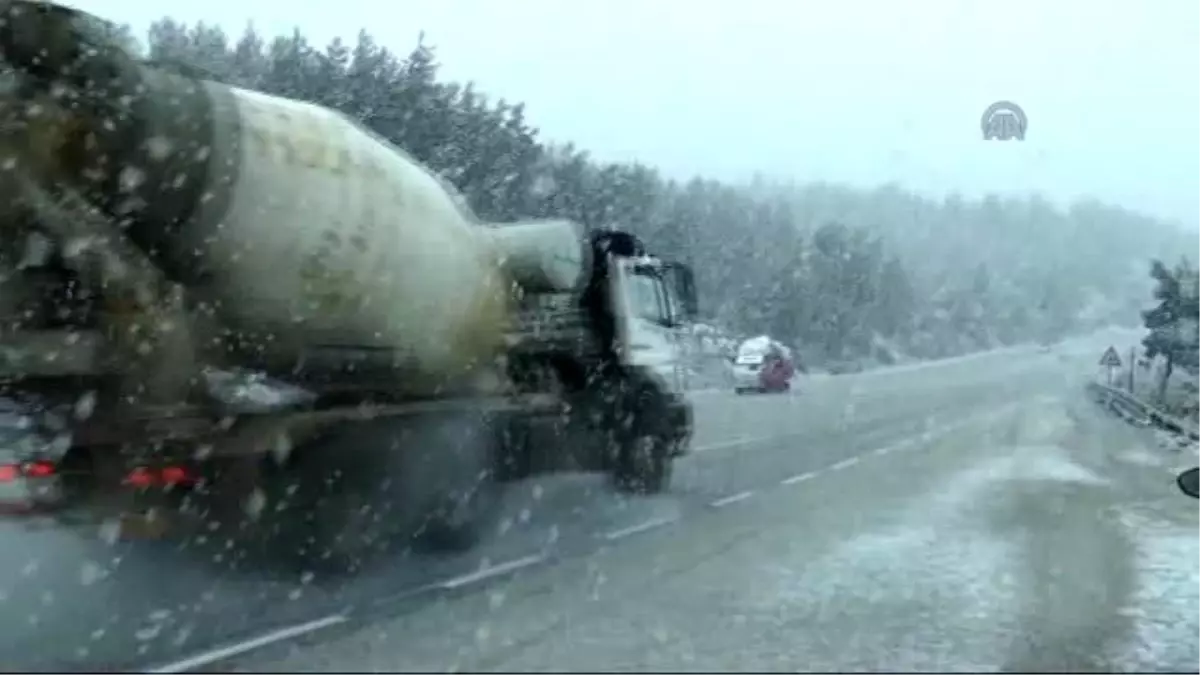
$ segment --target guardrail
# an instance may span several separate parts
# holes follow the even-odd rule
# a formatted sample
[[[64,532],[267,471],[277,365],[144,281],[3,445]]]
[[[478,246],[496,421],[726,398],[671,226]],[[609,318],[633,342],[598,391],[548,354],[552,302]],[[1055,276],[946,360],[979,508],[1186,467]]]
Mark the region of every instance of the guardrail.
[[[1184,435],[1192,440],[1200,440],[1200,434],[1192,424],[1168,414],[1154,406],[1141,400],[1126,390],[1092,381],[1087,387],[1097,402],[1133,424],[1145,426],[1154,425]]]

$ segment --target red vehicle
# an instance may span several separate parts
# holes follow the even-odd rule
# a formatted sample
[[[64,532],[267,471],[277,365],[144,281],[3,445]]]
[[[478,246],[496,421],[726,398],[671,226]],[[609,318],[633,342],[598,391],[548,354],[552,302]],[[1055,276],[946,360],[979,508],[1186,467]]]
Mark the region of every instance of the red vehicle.
[[[790,391],[791,380],[795,373],[795,366],[789,354],[781,348],[773,345],[772,349],[768,351],[759,375],[762,391]]]
[[[749,391],[768,392],[777,392],[788,391],[796,369],[790,350],[771,339],[764,336],[745,341],[734,360],[733,372],[736,393],[744,393]]]

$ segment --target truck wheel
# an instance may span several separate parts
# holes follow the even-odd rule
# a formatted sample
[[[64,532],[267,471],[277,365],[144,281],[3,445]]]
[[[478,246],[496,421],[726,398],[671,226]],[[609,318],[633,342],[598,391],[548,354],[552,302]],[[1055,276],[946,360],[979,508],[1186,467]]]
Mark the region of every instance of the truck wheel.
[[[310,521],[300,530],[305,534],[298,538],[296,553],[310,566],[327,567],[337,571],[356,571],[384,549],[388,541],[386,524],[381,522],[384,515],[367,494],[353,489],[339,489],[336,482],[331,482],[329,490],[316,500],[309,514],[302,516]]]
[[[414,503],[420,521],[412,535],[422,547],[443,551],[460,551],[474,546],[484,534],[497,510],[502,488],[496,478],[496,460],[503,451],[503,440],[495,426],[482,418],[468,419],[464,414],[424,420],[419,436],[424,447],[440,449],[440,453],[410,453],[407,487],[412,494],[419,496],[424,489],[427,501]]]
[[[379,493],[386,491],[386,474],[372,468],[363,456],[357,456],[362,449],[351,444],[352,433],[339,430],[297,450],[295,460],[284,466],[272,466],[267,459],[261,481],[261,513],[258,526],[249,532],[250,536],[261,533],[260,545],[255,547],[265,556],[306,570],[330,573],[352,572],[360,568],[386,545],[390,516],[387,501],[379,498]]]
[[[302,559],[307,566],[353,572],[373,557],[405,543],[424,548],[461,550],[474,544],[495,511],[500,489],[493,477],[493,452],[498,441],[489,422],[478,415],[449,414],[380,419],[342,424],[318,440],[298,450],[295,462],[275,470],[275,480],[269,480],[268,503],[273,506],[278,544],[283,553]]]
[[[617,488],[622,491],[640,494],[655,494],[665,491],[669,486],[673,465],[672,457],[674,453],[672,444],[662,437],[646,435],[634,438],[622,444],[618,451],[613,476]]]
[[[634,382],[618,400],[617,417],[613,422],[617,443],[612,476],[617,489],[631,493],[653,494],[665,491],[670,485],[676,441],[682,437],[677,428],[681,422],[672,407],[670,396],[654,381]]]

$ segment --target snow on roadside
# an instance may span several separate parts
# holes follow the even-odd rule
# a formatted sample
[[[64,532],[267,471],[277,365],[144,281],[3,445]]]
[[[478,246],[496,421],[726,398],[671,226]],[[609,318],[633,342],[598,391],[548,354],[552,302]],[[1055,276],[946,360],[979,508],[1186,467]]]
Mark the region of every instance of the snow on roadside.
[[[1134,465],[1146,467],[1166,467],[1169,458],[1160,452],[1156,453],[1139,444],[1140,445],[1134,445],[1118,453],[1115,457],[1120,461]]]
[[[960,473],[927,493],[929,497],[905,509],[895,526],[851,539],[815,563],[800,569],[783,566],[766,566],[762,573],[760,603],[764,612],[783,607],[806,608],[813,614],[862,615],[861,622],[839,621],[839,625],[872,626],[871,634],[823,636],[823,647],[837,650],[839,666],[847,670],[938,671],[995,671],[1011,657],[1012,639],[1021,634],[1024,608],[1021,586],[1027,564],[1019,541],[996,536],[984,522],[998,487],[1009,481],[1045,481],[1106,485],[1108,480],[1072,461],[1064,449],[1052,443],[1071,423],[1060,408],[1045,407],[1024,415],[1019,422],[1022,438],[1041,442],[1012,448],[997,448],[997,457]],[[881,640],[890,644],[887,664],[875,662]],[[895,636],[878,634],[881,623]],[[889,626],[888,616],[898,617],[894,627]],[[868,662],[852,662],[857,653]]]
[[[1166,451],[1177,452],[1189,459],[1200,456],[1200,443],[1185,436],[1174,432],[1162,429],[1157,429],[1154,433],[1155,443],[1158,447]]]
[[[1200,661],[1200,564],[1200,533],[1129,510],[1120,512],[1118,520],[1130,533],[1136,543],[1137,551],[1138,587],[1131,604],[1118,610],[1134,622],[1134,637],[1120,652],[1109,656],[1125,672],[1173,672],[1189,665],[1194,673]]]

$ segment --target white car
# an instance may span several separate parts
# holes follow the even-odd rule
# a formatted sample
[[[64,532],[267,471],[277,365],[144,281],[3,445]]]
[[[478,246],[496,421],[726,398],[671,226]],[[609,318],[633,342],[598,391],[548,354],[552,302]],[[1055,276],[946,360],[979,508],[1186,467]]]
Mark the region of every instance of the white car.
[[[732,365],[732,377],[735,391],[739,393],[761,389],[760,370],[765,356],[753,354],[746,355],[738,354]]]
[[[771,361],[771,357],[785,361],[787,365],[787,374],[790,380],[792,356],[788,348],[766,336],[761,336],[747,340],[741,344],[734,358],[732,366],[732,376],[735,392],[740,393],[751,391],[780,391],[789,389],[790,382],[783,380],[774,381],[770,378],[764,378],[763,370]]]

